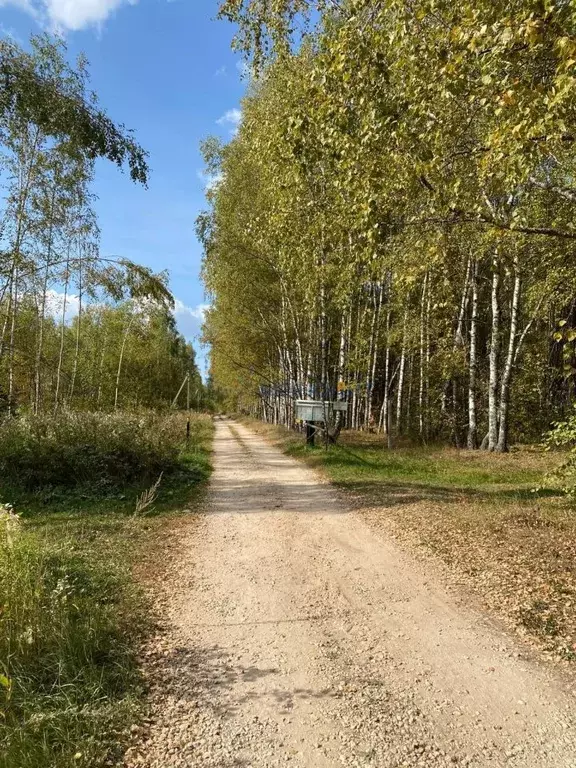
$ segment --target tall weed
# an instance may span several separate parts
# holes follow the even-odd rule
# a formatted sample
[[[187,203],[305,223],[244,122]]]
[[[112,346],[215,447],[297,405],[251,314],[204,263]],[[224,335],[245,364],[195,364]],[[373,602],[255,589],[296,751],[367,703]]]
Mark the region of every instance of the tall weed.
[[[0,424],[0,476],[5,482],[33,491],[48,487],[74,487],[85,485],[104,488],[145,481],[173,471],[178,467],[179,455],[185,435],[181,415],[136,414],[121,412],[112,414],[64,412],[58,415],[24,416]]]
[[[7,768],[64,767],[101,764],[109,755],[111,730],[125,727],[130,721],[135,704],[134,693],[138,684],[134,654],[135,641],[143,626],[139,598],[121,565],[106,558],[101,561],[76,550],[72,541],[53,544],[22,528],[8,538],[5,525],[0,531],[0,767]]]

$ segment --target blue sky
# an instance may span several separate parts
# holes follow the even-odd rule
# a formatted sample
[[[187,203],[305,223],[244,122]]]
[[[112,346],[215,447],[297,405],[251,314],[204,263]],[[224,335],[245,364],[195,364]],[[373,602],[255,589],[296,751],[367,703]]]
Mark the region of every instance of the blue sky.
[[[168,268],[177,305],[176,315],[181,332],[192,341],[198,336],[205,297],[199,275],[202,251],[194,233],[195,218],[204,205],[204,186],[199,143],[211,133],[229,138],[240,115],[240,103],[246,84],[242,79],[240,57],[230,49],[234,28],[224,21],[216,21],[217,0],[0,0],[0,22],[2,34],[11,34],[24,45],[31,34],[46,29],[57,29],[65,36],[72,59],[84,51],[90,63],[92,85],[111,118],[135,130],[137,139],[150,152],[151,179],[147,190],[138,187],[112,165],[99,161],[95,186],[103,255],[120,255],[159,270]]]

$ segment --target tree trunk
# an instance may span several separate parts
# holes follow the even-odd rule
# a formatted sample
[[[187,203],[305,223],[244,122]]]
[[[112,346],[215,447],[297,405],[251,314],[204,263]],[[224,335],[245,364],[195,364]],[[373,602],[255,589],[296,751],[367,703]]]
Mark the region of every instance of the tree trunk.
[[[460,302],[458,314],[456,321],[454,333],[453,352],[455,353],[458,348],[464,346],[463,330],[465,317],[469,299],[470,287],[471,265],[472,260],[468,257],[464,282]],[[442,412],[446,412],[446,405],[451,382],[452,383],[454,392],[455,386],[455,382],[453,377],[452,381],[449,379],[445,381],[442,394],[442,401],[441,408]],[[456,404],[453,398],[454,424],[456,423]]]
[[[429,276],[426,271],[422,288],[420,314],[420,345],[419,349],[420,365],[419,392],[418,396],[419,414],[419,432],[422,437],[424,436],[424,398],[425,376],[425,349],[426,331],[425,327],[426,311],[426,300]]]
[[[125,351],[130,330],[135,317],[135,312],[130,318],[125,331],[121,347],[115,385],[114,410],[117,410],[118,406],[119,392],[122,369]]]
[[[403,396],[405,372],[407,337],[407,329],[408,309],[406,308],[404,313],[403,330],[403,337],[400,361],[398,386],[396,408],[396,421],[398,434],[402,434],[403,429],[402,424],[402,414]]]
[[[491,312],[492,316],[490,350],[489,355],[489,389],[488,420],[489,424],[488,431],[488,442],[487,447],[489,451],[495,451],[498,440],[498,405],[497,401],[498,389],[498,365],[500,334],[500,319],[499,286],[500,279],[498,262],[496,257],[493,262],[493,270],[491,300]]]
[[[472,271],[472,306],[470,330],[469,367],[468,400],[468,424],[467,445],[468,449],[473,450],[478,447],[477,426],[476,391],[477,365],[478,299],[478,262],[475,260]]]
[[[412,422],[412,402],[414,379],[414,364],[415,354],[411,352],[409,358],[409,374],[408,395],[407,400],[406,423],[409,432],[411,430]]]
[[[14,265],[13,272],[10,307],[11,309],[10,321],[9,352],[8,390],[8,417],[13,416],[14,400],[14,371],[15,349],[15,343],[16,321],[18,305],[18,283],[19,275],[17,263]]]
[[[366,369],[365,390],[364,428],[368,430],[371,426],[373,385],[372,376],[372,362],[376,340],[377,324],[377,313],[378,300],[376,296],[377,290],[381,290],[381,286],[378,283],[378,288],[372,288],[372,317],[370,329],[369,350]]]
[[[47,259],[43,281],[41,302],[39,315],[38,332],[38,339],[35,364],[34,387],[34,404],[33,408],[35,416],[39,413],[41,406],[41,369],[44,339],[44,329],[48,282],[49,274],[49,263]]]
[[[426,309],[426,321],[425,325],[426,329],[425,380],[425,436],[428,440],[430,429],[430,381],[429,377],[430,373],[430,357],[431,353],[430,338],[431,338],[430,327],[431,294],[430,285],[430,276],[428,278]]]
[[[501,452],[508,452],[508,416],[509,410],[510,388],[515,355],[519,311],[521,291],[521,275],[518,256],[514,255],[514,284],[511,308],[509,342],[504,369],[502,375],[500,389],[499,422],[499,430],[496,451]]]
[[[41,407],[41,371],[44,337],[44,330],[49,273],[51,264],[54,227],[54,215],[55,199],[57,190],[56,183],[54,183],[51,190],[50,209],[50,221],[48,233],[48,238],[46,260],[43,281],[38,330],[38,341],[35,365],[34,390],[34,413],[38,414]]]
[[[70,246],[68,244],[65,271],[65,279],[63,303],[60,332],[60,340],[58,364],[57,368],[56,385],[54,401],[54,413],[57,413],[59,406],[59,398],[61,383],[61,378],[64,352],[65,338],[65,319],[67,304],[69,281],[70,259]]]
[[[107,343],[107,327],[104,321],[103,325],[104,329],[104,334],[101,353],[100,357],[98,375],[98,386],[97,391],[96,404],[97,408],[100,408],[102,394],[103,376],[104,365]]]
[[[389,338],[390,338],[391,314],[391,310],[388,309],[386,321],[386,340],[385,363],[384,390],[384,394],[381,417],[381,424],[383,425],[386,435],[389,437],[391,404],[390,397],[390,380],[391,376],[390,365],[391,350]]]
[[[79,308],[77,320],[75,347],[73,366],[69,392],[69,404],[71,407],[75,391],[75,386],[78,368],[81,332],[82,314],[83,285],[82,262],[82,258],[80,258],[79,269],[79,281],[78,285],[79,291]]]

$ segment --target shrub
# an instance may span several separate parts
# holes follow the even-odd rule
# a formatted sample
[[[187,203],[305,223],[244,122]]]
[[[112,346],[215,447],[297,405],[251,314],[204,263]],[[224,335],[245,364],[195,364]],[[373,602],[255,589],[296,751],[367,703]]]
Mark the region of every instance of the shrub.
[[[132,414],[123,412],[111,414],[64,412],[56,416],[26,416],[4,422],[0,427],[0,476],[6,482],[32,491],[52,486],[71,487],[85,485],[108,487],[142,482],[157,478],[162,473],[167,474],[176,468],[185,433],[181,414],[161,415],[152,413]]]
[[[564,460],[558,468],[548,475],[548,478],[552,480],[561,487],[566,494],[572,497],[576,497],[576,409],[573,414],[565,421],[555,423],[553,429],[545,436],[545,446],[547,450],[556,449],[562,449],[567,451]]]
[[[139,598],[130,585],[129,574],[120,563],[83,554],[70,542],[63,541],[56,545],[24,529],[16,530],[13,524],[10,538],[6,534],[6,520],[14,515],[4,513],[0,533],[0,767],[5,768],[27,768],[101,765],[110,755],[110,745],[114,733],[125,728],[132,720],[139,683],[133,649],[142,624]]]

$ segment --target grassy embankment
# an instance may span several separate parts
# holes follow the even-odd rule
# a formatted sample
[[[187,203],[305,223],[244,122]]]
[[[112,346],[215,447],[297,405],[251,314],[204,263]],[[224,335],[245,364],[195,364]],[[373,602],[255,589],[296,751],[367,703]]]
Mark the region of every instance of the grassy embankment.
[[[169,417],[85,416],[61,419],[57,425],[49,420],[0,429],[0,502],[12,504],[20,522],[4,512],[0,514],[0,767],[5,768],[64,768],[116,764],[131,725],[137,721],[142,704],[142,686],[136,662],[137,649],[151,623],[144,597],[133,577],[134,566],[158,550],[162,528],[197,501],[210,470],[211,418],[203,415],[193,418],[191,444],[182,443],[186,423],[180,414]],[[135,515],[138,497],[157,482],[160,472],[164,472],[154,504]]]
[[[306,449],[302,435],[250,420],[249,426],[276,442],[287,452],[321,470],[338,486],[347,492],[352,502],[372,526],[385,527],[388,533],[438,558],[448,569],[452,579],[477,593],[485,606],[556,660],[576,661],[576,509],[565,497],[551,489],[540,489],[545,474],[560,462],[558,455],[544,453],[537,449],[522,448],[505,455],[471,452],[439,447],[404,447],[387,450],[381,436],[349,432],[343,433],[340,445],[326,451],[322,448]]]

